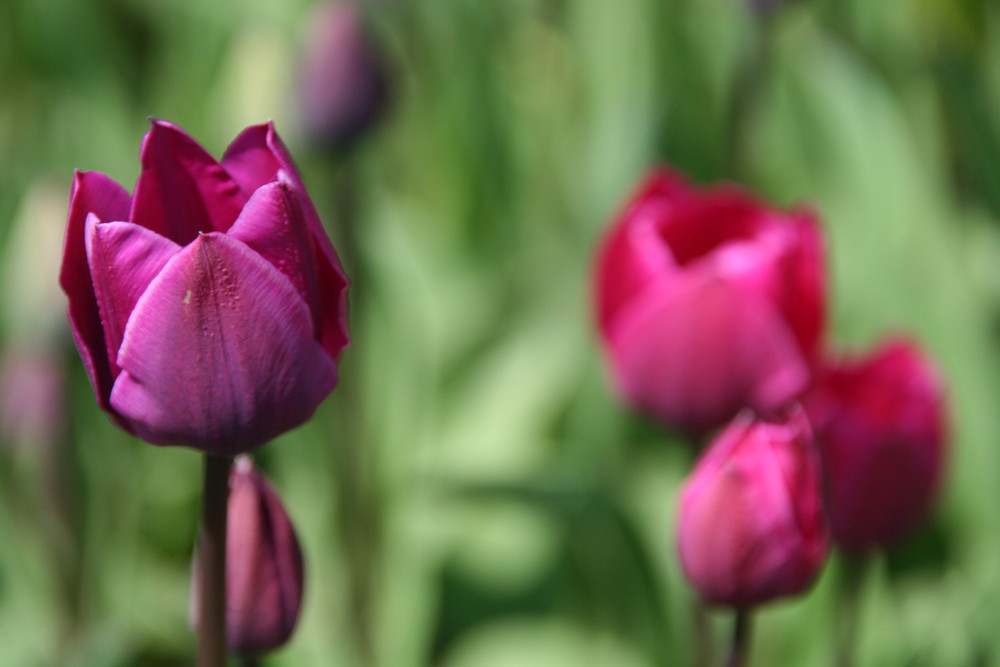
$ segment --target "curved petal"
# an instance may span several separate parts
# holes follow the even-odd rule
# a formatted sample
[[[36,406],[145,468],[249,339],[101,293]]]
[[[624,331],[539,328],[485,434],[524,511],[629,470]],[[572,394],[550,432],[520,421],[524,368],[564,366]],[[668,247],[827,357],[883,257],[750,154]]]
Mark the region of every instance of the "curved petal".
[[[136,186],[132,210],[129,220],[148,228],[182,245],[189,243],[200,233],[215,231],[226,231],[236,219],[247,197],[225,169],[207,152],[181,129],[165,121],[153,120],[151,129],[144,138],[141,151],[142,170]]]
[[[680,176],[663,168],[653,172],[640,187],[619,217],[619,221],[612,229],[602,244],[597,259],[595,292],[598,323],[606,335],[617,312],[643,287],[674,265],[671,253],[659,233],[658,226],[661,219],[668,215],[675,201],[688,186]]]
[[[255,192],[228,233],[230,237],[243,242],[269,262],[290,280],[310,309],[314,322],[317,326],[322,322],[319,304],[316,265],[314,249],[302,209],[297,197],[286,182],[275,182],[263,186]]]
[[[722,424],[745,406],[768,413],[796,396],[808,383],[809,371],[793,338],[770,302],[757,293],[740,289],[727,280],[714,275],[687,275],[664,281],[648,289],[621,314],[609,338],[618,383],[625,396],[641,408],[685,430],[700,432]]]
[[[180,251],[180,246],[148,229],[128,222],[110,222],[98,224],[91,224],[88,231],[88,256],[95,291],[103,322],[112,376],[117,377],[119,371],[116,361],[117,352],[121,346],[127,321],[138,300],[146,288],[173,255]]]
[[[131,202],[129,195],[120,185],[102,173],[77,171],[74,175],[69,207],[68,222],[59,281],[69,300],[68,311],[73,336],[100,405],[107,410],[109,406],[108,401],[113,383],[103,327],[92,281],[86,250],[86,230],[88,214],[92,214],[102,221],[127,219]]]
[[[818,363],[826,320],[826,287],[825,252],[823,237],[815,215],[810,212],[804,211],[797,214],[789,229],[794,238],[782,263],[783,276],[776,286],[776,300],[807,358],[814,366]]]
[[[264,124],[248,127],[232,141],[222,160],[223,165],[248,196],[264,184],[278,180],[287,180],[299,199],[312,234],[315,247],[319,290],[319,311],[322,315],[322,321],[318,322],[321,343],[333,359],[337,359],[349,340],[347,329],[347,293],[348,281],[335,251],[324,229],[314,205],[307,192],[290,155],[271,123]]]
[[[122,369],[112,392],[111,404],[132,423],[136,434],[155,444],[187,445],[218,455],[231,455],[256,448],[277,435],[306,421],[337,382],[334,362],[314,340],[310,312],[289,280],[244,244],[221,234],[204,234],[175,255],[140,298],[127,325],[118,363]]]

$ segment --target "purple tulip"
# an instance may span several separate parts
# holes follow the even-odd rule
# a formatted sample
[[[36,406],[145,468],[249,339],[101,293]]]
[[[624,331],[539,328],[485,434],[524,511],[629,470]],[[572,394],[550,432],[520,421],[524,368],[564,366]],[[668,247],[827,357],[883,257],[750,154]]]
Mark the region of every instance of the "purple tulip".
[[[154,444],[190,446],[220,456],[249,451],[307,420],[337,382],[336,360],[348,342],[346,327],[346,277],[283,143],[270,123],[247,128],[231,143],[220,164],[176,125],[154,120],[141,149],[141,171],[133,196],[101,172],[76,172],[72,190],[60,283],[69,298],[69,315],[74,337],[100,405],[126,430]]]
[[[787,213],[770,209],[733,185],[698,191],[669,169],[654,171],[623,212],[598,251],[595,286],[598,323],[614,378],[624,399],[637,408],[689,433],[700,434],[725,423],[747,406],[761,413],[773,412],[795,398],[810,384],[824,328],[825,280],[822,237],[813,216],[805,212]]]
[[[383,64],[364,26],[360,8],[352,1],[338,0],[319,4],[312,16],[304,50],[299,94],[304,127],[313,139],[338,150],[347,149],[377,121],[385,110],[388,93],[388,83]]]
[[[707,602],[744,609],[776,598],[798,594],[810,586],[828,553],[827,526],[823,508],[818,457],[808,421],[800,408],[784,420],[772,422],[754,420],[749,413],[743,413],[705,450],[682,488],[677,533],[678,550],[685,575]]]
[[[289,640],[297,622],[303,592],[303,559],[294,529],[278,496],[264,477],[258,473],[249,457],[240,456],[231,470],[228,506],[229,519],[227,535],[227,638],[230,649],[237,654],[254,655],[273,650]]]
[[[290,638],[297,624],[303,592],[304,572],[302,552],[293,526],[277,493],[247,455],[239,455],[229,473],[228,518],[226,538],[226,633],[229,650],[242,656],[255,656],[278,648]],[[196,551],[192,571],[192,604],[190,610],[192,627],[198,628],[200,608],[195,602],[200,597],[201,577],[200,554]]]
[[[913,342],[899,339],[889,340],[871,354],[831,365],[822,381],[804,402],[817,433],[823,457],[828,510],[834,542],[850,552],[860,553],[892,543],[914,527],[929,510],[940,484],[946,456],[946,423],[944,389],[937,370]]]

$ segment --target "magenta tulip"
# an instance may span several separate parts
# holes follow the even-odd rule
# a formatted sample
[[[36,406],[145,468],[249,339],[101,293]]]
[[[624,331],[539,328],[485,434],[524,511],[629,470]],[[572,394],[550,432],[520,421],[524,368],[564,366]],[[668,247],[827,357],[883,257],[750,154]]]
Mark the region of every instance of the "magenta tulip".
[[[799,395],[810,383],[824,327],[825,301],[824,251],[820,232],[812,215],[804,212],[785,213],[768,208],[734,185],[697,191],[671,170],[654,171],[625,209],[600,248],[596,272],[596,307],[599,327],[616,384],[627,402],[673,426],[697,435],[725,423],[746,406],[763,414],[776,410]]]
[[[935,368],[912,341],[890,340],[868,356],[834,363],[805,403],[821,446],[828,508],[833,540],[848,551],[859,553],[890,544],[912,529],[927,513],[939,487],[945,460],[946,421],[943,385]]]
[[[100,404],[126,430],[154,444],[191,446],[219,456],[248,451],[307,420],[337,381],[336,361],[346,344],[346,281],[332,246],[286,150],[271,123],[247,128],[234,140],[219,163],[177,126],[155,120],[141,147],[141,171],[133,196],[101,172],[77,172],[72,190],[60,283],[69,297],[69,314],[74,337]]]
[[[228,506],[229,518],[227,537],[227,639],[231,651],[244,655],[256,655],[276,649],[290,638],[298,619],[303,589],[303,559],[295,531],[279,498],[269,483],[254,467],[249,457],[240,456],[231,470]]]
[[[744,609],[776,598],[799,594],[812,583],[828,552],[827,526],[822,503],[818,456],[807,419],[799,408],[791,416],[775,422],[755,421],[748,412],[740,415],[703,453],[681,491],[677,541],[681,562],[686,577],[707,602]]]

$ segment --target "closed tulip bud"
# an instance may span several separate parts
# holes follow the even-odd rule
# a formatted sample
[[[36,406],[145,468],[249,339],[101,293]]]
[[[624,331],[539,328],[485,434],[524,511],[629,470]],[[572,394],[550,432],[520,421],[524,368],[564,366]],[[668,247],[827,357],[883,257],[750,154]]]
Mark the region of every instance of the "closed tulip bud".
[[[788,213],[771,209],[733,185],[703,190],[693,188],[674,172],[663,169],[652,173],[617,220],[598,252],[595,287],[598,324],[616,384],[627,403],[673,426],[697,435],[725,423],[747,406],[762,414],[775,411],[798,396],[810,384],[824,326],[825,284],[823,241],[813,216],[805,212]]]
[[[380,118],[385,108],[388,86],[383,65],[372,41],[366,32],[359,7],[352,0],[337,0],[319,5],[312,18],[303,56],[299,96],[305,129],[313,140],[337,150],[346,150]]]
[[[295,531],[279,498],[269,483],[254,467],[249,456],[240,456],[231,470],[228,506],[229,520],[227,533],[227,641],[232,652],[243,655],[256,655],[270,651],[285,643],[293,632],[298,619],[303,589],[303,559]]]
[[[946,422],[943,385],[935,368],[912,341],[890,340],[868,356],[834,363],[804,403],[815,427],[823,458],[828,509],[833,540],[848,551],[858,553],[885,546],[903,536],[926,515],[940,483],[945,460]]]
[[[100,405],[126,430],[154,444],[190,446],[221,457],[249,451],[307,420],[337,382],[336,362],[346,343],[346,281],[335,253],[287,151],[270,123],[247,128],[234,140],[219,163],[177,126],[155,120],[140,150],[142,169],[133,196],[103,173],[77,172],[72,189],[60,282],[69,299],[69,315],[74,337]]]
[[[290,638],[298,620],[303,589],[303,557],[294,529],[280,499],[268,481],[258,472],[248,455],[237,456],[229,474],[228,519],[226,538],[226,630],[228,647],[232,652],[246,656],[255,656],[278,648]],[[196,602],[200,597],[201,578],[200,553],[196,550],[192,571],[192,589],[190,615],[192,627],[198,628],[200,609]]]
[[[677,541],[681,562],[686,577],[708,603],[745,608],[777,598],[799,594],[812,583],[828,552],[827,527],[822,505],[818,459],[807,418],[798,410],[781,421],[769,422],[754,420],[749,413],[743,413],[706,448],[681,491]]]

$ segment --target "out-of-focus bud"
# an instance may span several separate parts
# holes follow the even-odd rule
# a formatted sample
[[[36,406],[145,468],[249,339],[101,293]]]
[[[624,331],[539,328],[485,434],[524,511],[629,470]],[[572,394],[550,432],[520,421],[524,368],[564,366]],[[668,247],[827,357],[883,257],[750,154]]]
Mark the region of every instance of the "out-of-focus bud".
[[[7,445],[25,444],[35,447],[51,448],[57,441],[64,425],[64,404],[65,382],[62,359],[47,348],[39,350],[9,348],[3,352],[0,362],[0,440]]]
[[[345,151],[378,120],[385,108],[388,88],[386,74],[379,56],[365,29],[359,7],[352,0],[337,0],[319,5],[311,19],[303,57],[299,95],[304,126],[308,136],[314,141],[338,151]]]
[[[823,379],[804,402],[815,428],[823,458],[828,510],[833,540],[846,550],[860,552],[886,546],[913,528],[926,515],[938,488],[945,460],[946,422],[943,385],[935,368],[912,341],[892,339],[867,356],[832,364]]]
[[[827,526],[822,504],[818,457],[807,419],[799,408],[788,417],[776,422],[756,421],[748,411],[740,414],[704,452],[682,489],[677,534],[679,552],[684,574],[708,603],[743,608],[802,592],[812,583],[828,552]]]
[[[729,422],[743,407],[765,413],[779,409],[809,386],[824,329],[825,301],[824,243],[815,216],[805,211],[784,212],[765,205],[741,189],[727,184],[707,189],[693,188],[681,175],[668,169],[653,171],[628,204],[602,244],[596,261],[595,290],[598,325],[613,375],[622,397],[636,408],[685,431],[699,434]]]
[[[284,644],[291,636],[298,618],[303,588],[303,559],[295,531],[279,498],[269,483],[256,469],[248,456],[241,456],[236,459],[230,475],[230,494],[228,504],[227,555],[227,636],[230,648],[235,654],[256,655],[270,651]]]

